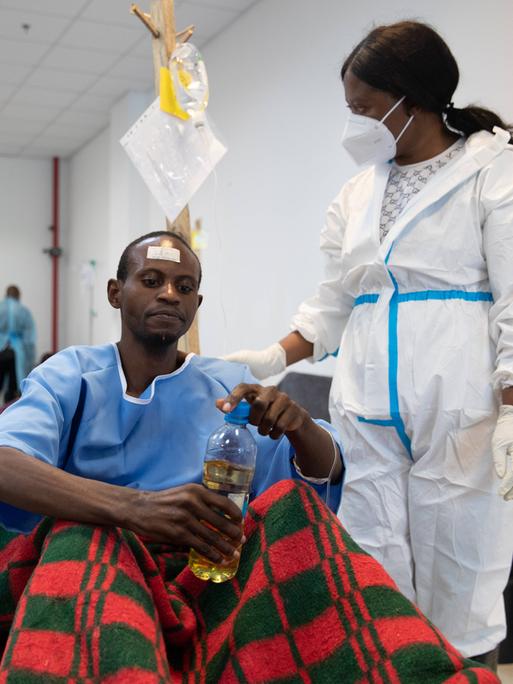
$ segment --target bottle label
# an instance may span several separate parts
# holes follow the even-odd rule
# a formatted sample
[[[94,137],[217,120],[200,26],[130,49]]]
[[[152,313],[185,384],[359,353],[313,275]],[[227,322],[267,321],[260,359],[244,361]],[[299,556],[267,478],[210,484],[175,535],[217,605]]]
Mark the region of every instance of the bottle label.
[[[248,502],[249,497],[247,492],[231,492],[227,494],[227,498],[234,502],[241,511],[243,516],[245,516],[247,508]]]

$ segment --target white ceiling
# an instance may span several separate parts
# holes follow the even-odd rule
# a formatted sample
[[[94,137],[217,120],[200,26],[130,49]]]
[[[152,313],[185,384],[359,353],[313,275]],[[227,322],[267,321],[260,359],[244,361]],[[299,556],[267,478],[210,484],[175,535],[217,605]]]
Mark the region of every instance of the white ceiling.
[[[151,35],[139,20],[130,13],[131,0],[0,0],[0,155],[29,157],[68,156],[77,150],[108,124],[110,107],[128,90],[150,90],[153,82]],[[224,29],[257,0],[174,0],[177,31],[193,23],[197,27],[192,40],[199,48]],[[136,4],[144,11],[148,11],[149,0],[142,0]]]

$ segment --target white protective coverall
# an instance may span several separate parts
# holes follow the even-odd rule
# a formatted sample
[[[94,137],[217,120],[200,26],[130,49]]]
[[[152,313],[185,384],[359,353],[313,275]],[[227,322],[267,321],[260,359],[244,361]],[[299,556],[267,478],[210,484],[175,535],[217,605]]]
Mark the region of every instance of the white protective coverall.
[[[379,226],[381,206],[390,166],[386,164],[368,168],[350,180],[330,206],[320,245],[327,258],[326,275],[316,295],[302,303],[290,326],[314,345],[314,360],[340,349],[330,399],[331,418],[343,439],[346,473],[339,517],[357,542],[385,566],[399,586],[465,655],[476,655],[492,649],[506,636],[502,592],[508,580],[513,551],[513,506],[498,495],[499,481],[494,471],[491,446],[502,386],[513,385],[513,147],[507,144],[510,135],[496,127],[493,134],[483,131],[468,137],[462,156],[442,169],[414,196],[380,245]]]

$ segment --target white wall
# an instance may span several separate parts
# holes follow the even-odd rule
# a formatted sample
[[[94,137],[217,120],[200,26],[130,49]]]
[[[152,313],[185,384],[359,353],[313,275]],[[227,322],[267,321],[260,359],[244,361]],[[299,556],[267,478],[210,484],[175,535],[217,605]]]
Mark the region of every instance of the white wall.
[[[513,4],[508,0],[462,0],[458,1],[432,0],[428,3],[399,0],[350,2],[346,0],[262,0],[204,49],[211,85],[210,111],[230,149],[218,168],[217,194],[210,179],[192,202],[192,217],[201,216],[211,239],[203,258],[205,273],[205,300],[201,313],[201,340],[203,353],[217,354],[247,346],[259,348],[286,334],[289,319],[302,299],[313,292],[322,270],[317,244],[324,211],[344,181],[356,171],[339,144],[346,112],[339,72],[344,57],[373,25],[412,17],[432,24],[448,42],[457,58],[462,76],[454,100],[457,107],[477,100],[513,121],[513,91],[511,87]],[[332,370],[332,360],[313,366],[304,362],[296,369],[326,373]]]
[[[66,324],[63,345],[93,343],[95,330],[108,327],[105,317],[105,309],[103,303],[105,288],[104,283],[107,273],[105,258],[105,245],[109,221],[109,132],[107,128],[70,160],[69,189],[69,221],[70,229],[68,241],[65,245],[65,254],[67,270],[66,307]],[[82,269],[91,261],[96,261],[96,274],[92,290],[87,287],[82,276]],[[97,313],[97,317],[92,318],[90,313]]]
[[[301,300],[313,292],[322,270],[317,241],[326,207],[343,182],[356,171],[339,144],[346,112],[339,71],[343,58],[374,24],[412,17],[432,23],[448,41],[459,63],[462,77],[454,99],[457,107],[476,100],[513,121],[513,93],[511,85],[513,5],[509,0],[490,0],[485,5],[479,0],[435,0],[421,4],[412,0],[393,0],[378,4],[373,0],[317,0],[261,0],[203,50],[208,68],[211,88],[210,112],[230,150],[217,169],[217,179],[210,177],[191,203],[192,219],[201,218],[210,241],[202,256],[205,274],[204,287],[205,301],[200,312],[201,347],[204,354],[215,355],[246,346],[261,347],[286,334],[289,319]],[[145,98],[134,93],[115,106],[109,129],[71,160],[69,317],[68,343],[87,342],[87,303],[77,290],[78,263],[93,257],[99,262],[94,343],[114,339],[117,329],[103,290],[124,242],[140,234],[161,227],[160,215],[117,143]],[[313,366],[303,362],[301,370],[330,373],[332,360]]]
[[[18,285],[22,293],[21,301],[32,311],[37,327],[37,347],[36,360],[43,352],[51,350],[51,258],[42,250],[51,246],[53,238],[49,227],[52,222],[52,160],[35,160],[0,157],[0,299],[4,296],[6,286],[10,284]]]
[[[147,222],[159,215],[158,228],[164,227],[164,219],[119,143],[120,138],[145,109],[150,100],[147,93],[129,93],[112,107],[109,126],[70,160],[70,186],[69,221],[71,229],[66,249],[67,261],[67,325],[63,346],[74,344],[98,344],[119,339],[119,313],[111,308],[106,299],[106,286],[108,279],[115,276],[118,260],[125,246],[133,239],[150,230]],[[93,287],[88,286],[88,280],[84,276],[84,269],[93,261]]]

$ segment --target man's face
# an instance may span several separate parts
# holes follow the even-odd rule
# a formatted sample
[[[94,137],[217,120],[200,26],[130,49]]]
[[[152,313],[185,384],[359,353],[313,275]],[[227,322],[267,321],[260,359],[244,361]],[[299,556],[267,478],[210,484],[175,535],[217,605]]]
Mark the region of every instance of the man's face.
[[[133,247],[130,253],[128,276],[124,282],[115,280],[109,281],[108,294],[111,305],[121,310],[122,324],[122,336],[129,335],[153,347],[169,346],[183,336],[191,325],[202,298],[198,293],[200,272],[199,264],[193,254],[180,242],[171,238],[162,237],[149,239]],[[160,258],[146,258],[149,246],[173,247],[180,252],[180,263]]]

